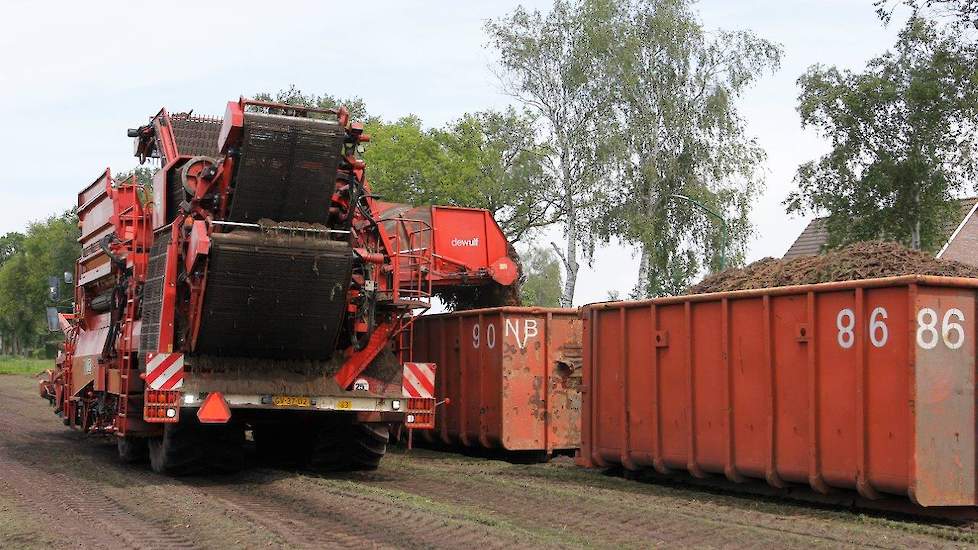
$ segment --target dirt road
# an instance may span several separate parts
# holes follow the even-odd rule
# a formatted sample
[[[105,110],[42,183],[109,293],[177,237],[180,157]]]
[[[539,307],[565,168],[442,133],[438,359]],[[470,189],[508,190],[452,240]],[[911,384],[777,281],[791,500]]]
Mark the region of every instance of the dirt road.
[[[236,476],[213,479],[171,479],[153,474],[147,467],[122,465],[115,460],[115,445],[68,431],[35,394],[35,381],[25,376],[0,376],[0,547],[171,548],[245,547],[410,548],[449,547],[766,547],[971,547],[978,542],[975,530],[935,524],[898,521],[800,505],[634,482],[578,469],[568,460],[529,466],[427,451],[393,452],[376,473],[327,476],[255,466]]]

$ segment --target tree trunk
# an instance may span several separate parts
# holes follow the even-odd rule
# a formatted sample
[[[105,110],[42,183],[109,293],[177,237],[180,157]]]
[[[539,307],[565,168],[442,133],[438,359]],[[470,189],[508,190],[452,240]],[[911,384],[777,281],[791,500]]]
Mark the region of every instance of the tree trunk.
[[[911,237],[910,248],[914,250],[920,250],[921,246],[920,202],[920,192],[918,187],[914,192],[914,224],[912,230]]]
[[[577,227],[576,210],[573,205],[573,197],[571,196],[567,202],[569,202],[567,216],[565,223],[565,250],[561,257],[565,270],[565,280],[560,301],[561,307],[572,307],[576,288],[576,280],[579,269],[579,265],[577,259],[577,249],[578,231]]]
[[[634,289],[634,298],[638,299],[647,298],[649,293],[648,292],[649,281],[651,270],[651,255],[647,245],[643,244],[640,247],[641,251],[640,262],[638,272],[638,281]]]

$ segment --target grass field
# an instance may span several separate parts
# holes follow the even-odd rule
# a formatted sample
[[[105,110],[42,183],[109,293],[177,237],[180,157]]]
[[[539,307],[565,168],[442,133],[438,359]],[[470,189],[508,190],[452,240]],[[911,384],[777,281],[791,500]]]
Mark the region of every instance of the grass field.
[[[54,361],[50,359],[32,359],[4,356],[0,356],[0,375],[17,375],[32,376],[54,366]]]

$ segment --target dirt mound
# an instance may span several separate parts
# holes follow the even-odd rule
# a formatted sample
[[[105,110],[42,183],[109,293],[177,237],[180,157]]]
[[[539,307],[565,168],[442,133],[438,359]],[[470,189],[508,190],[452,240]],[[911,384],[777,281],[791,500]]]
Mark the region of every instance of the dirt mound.
[[[787,260],[765,258],[741,268],[732,268],[710,276],[688,289],[687,294],[698,294],[716,292],[864,279],[913,274],[978,278],[978,268],[958,262],[940,260],[925,252],[910,250],[897,243],[870,241],[857,243],[819,256],[803,257]]]

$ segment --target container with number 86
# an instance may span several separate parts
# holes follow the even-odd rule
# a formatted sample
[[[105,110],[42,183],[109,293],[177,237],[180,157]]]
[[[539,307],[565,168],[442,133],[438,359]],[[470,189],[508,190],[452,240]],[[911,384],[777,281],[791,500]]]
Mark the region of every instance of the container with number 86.
[[[631,470],[684,471],[700,478],[715,473],[738,483],[755,477],[779,488],[801,483],[821,492],[848,488],[869,499],[902,494],[921,506],[975,506],[978,502],[976,478],[975,308],[978,279],[909,276],[591,305],[585,308],[583,402],[581,464],[592,466],[621,465]]]

